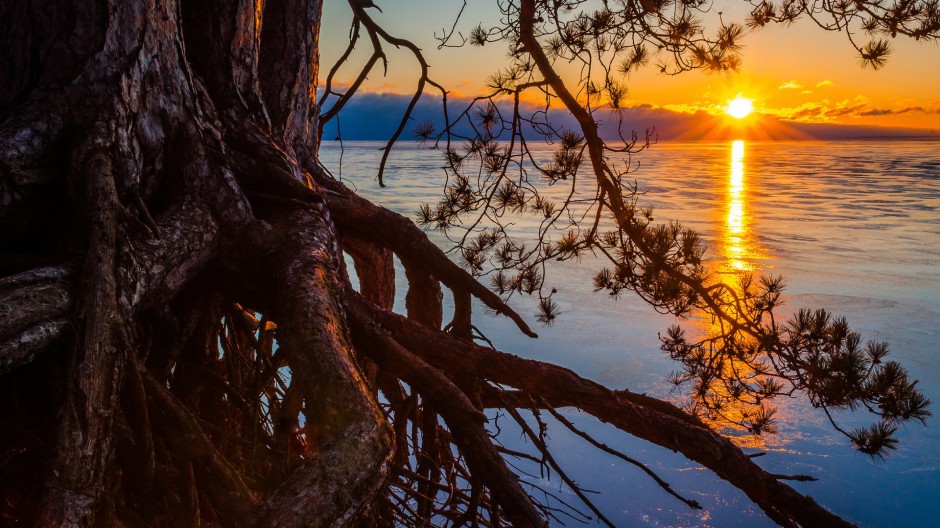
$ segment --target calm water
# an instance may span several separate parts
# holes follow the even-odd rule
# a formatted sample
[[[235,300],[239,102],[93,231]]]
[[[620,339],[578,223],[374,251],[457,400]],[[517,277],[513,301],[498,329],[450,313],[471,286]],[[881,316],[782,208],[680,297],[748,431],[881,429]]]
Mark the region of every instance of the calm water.
[[[930,400],[940,399],[940,142],[865,142],[723,143],[664,143],[633,157],[643,202],[656,206],[658,221],[677,219],[708,237],[715,269],[728,274],[740,270],[782,275],[788,280],[786,314],[801,307],[824,307],[844,317],[868,339],[889,341],[895,357],[912,371]],[[770,472],[812,474],[820,481],[793,485],[844,517],[863,526],[940,526],[940,427],[935,418],[926,428],[912,424],[900,431],[901,448],[882,464],[852,451],[845,438],[831,431],[823,416],[797,400],[782,404],[778,434],[742,444],[769,453],[757,461]],[[558,288],[563,315],[555,326],[539,328],[539,340],[526,339],[504,320],[480,316],[477,322],[500,349],[560,364],[607,385],[676,400],[663,377],[676,367],[659,351],[657,333],[673,322],[627,295],[616,301],[591,293],[590,278],[596,266],[588,257],[579,263],[565,263],[548,272],[547,283]],[[692,512],[657,488],[641,472],[594,450],[558,426],[550,427],[551,445],[573,479],[590,489],[602,491],[595,502],[616,524],[624,526],[772,526],[742,494],[685,459],[611,429],[573,410],[568,416],[602,440],[647,463],[677,489],[705,505],[705,512]],[[380,143],[345,143],[340,172],[338,143],[324,144],[320,155],[329,168],[364,195],[411,217],[420,202],[433,201],[439,196],[442,173],[439,153],[407,142],[395,149],[386,178],[389,188],[379,190],[373,179],[380,156]],[[536,312],[528,298],[513,301],[524,315]],[[850,428],[868,423],[868,417],[840,416]],[[445,247],[448,242],[435,233],[431,236]]]

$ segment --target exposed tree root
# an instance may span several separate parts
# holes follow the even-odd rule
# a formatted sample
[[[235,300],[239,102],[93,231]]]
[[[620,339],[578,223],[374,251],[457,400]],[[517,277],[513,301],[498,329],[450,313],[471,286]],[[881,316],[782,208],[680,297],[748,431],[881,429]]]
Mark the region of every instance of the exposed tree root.
[[[251,490],[238,469],[231,464],[212,442],[198,421],[169,390],[145,373],[143,380],[148,401],[151,405],[156,428],[167,442],[176,457],[184,464],[189,464],[193,471],[193,477],[198,479],[199,488],[205,492],[215,511],[226,524],[232,526],[248,525],[256,513],[259,501]]]
[[[356,195],[338,182],[325,182],[327,203],[338,228],[343,232],[368,241],[381,247],[386,247],[401,256],[417,260],[436,278],[453,290],[467,291],[496,312],[511,318],[523,333],[532,337],[537,336],[519,314],[513,310],[497,295],[478,282],[467,272],[455,264],[408,219],[383,207],[374,204]],[[321,182],[325,176],[320,174]]]
[[[608,389],[562,368],[475,345],[472,299],[511,319],[525,335],[536,335],[519,314],[455,263],[409,219],[363,199],[332,178],[317,162],[318,109],[314,97],[322,0],[28,1],[0,8],[1,71],[12,74],[0,80],[0,404],[0,524],[74,527],[97,526],[544,526],[565,516],[588,517],[560,496],[541,504],[521,481],[512,460],[551,465],[548,447],[517,410],[575,406],[615,427],[696,460],[747,493],[772,519],[786,526],[840,526],[848,524],[759,468],[733,444],[670,404],[643,395]],[[540,451],[537,456],[504,448],[484,410],[490,407],[508,408]],[[418,49],[379,31],[358,2],[353,9],[372,37]],[[361,290],[354,293],[343,263],[343,251],[352,256]],[[409,290],[395,293],[394,256],[402,262]],[[454,297],[455,315],[445,326],[442,304],[445,286]],[[404,295],[407,316],[392,314],[396,293]]]
[[[312,444],[310,456],[267,501],[260,516],[260,525],[275,526],[343,525],[355,519],[384,484],[386,463],[392,447],[390,432],[357,365],[337,293],[340,289],[338,247],[323,211],[301,210],[283,217],[278,226],[282,235],[280,251],[271,256],[270,263],[274,267],[274,284],[279,294],[276,298],[272,316],[278,321],[278,340],[293,369],[293,375],[305,389],[305,410],[311,422],[307,439]]]
[[[399,342],[424,360],[455,378],[462,378],[470,375],[502,386],[515,388],[544,399],[554,408],[574,406],[622,430],[656,444],[681,453],[691,459],[701,463],[743,491],[773,519],[784,526],[852,526],[819,505],[812,499],[798,493],[758,467],[731,441],[712,431],[667,403],[633,393],[613,391],[579,376],[567,369],[550,364],[521,358],[433,332],[398,315],[369,308],[367,304],[353,296],[349,302],[367,313],[370,319],[376,321]]]
[[[77,342],[78,349],[73,357],[74,369],[69,381],[69,391],[57,448],[57,470],[50,475],[40,509],[39,524],[51,526],[84,526],[93,522],[102,498],[110,490],[106,480],[113,471],[114,443],[113,434],[114,420],[125,373],[125,364],[131,343],[124,327],[127,315],[120,303],[116,273],[118,254],[118,240],[117,201],[112,160],[107,150],[94,144],[78,162],[86,193],[82,200],[89,210],[89,229],[91,236],[82,279],[84,289],[81,306],[83,333]]]
[[[468,397],[438,370],[414,356],[391,338],[381,333],[361,306],[350,305],[357,337],[362,340],[361,349],[381,367],[413,387],[428,399],[435,409],[439,411],[452,432],[455,444],[467,458],[468,467],[475,474],[494,492],[515,526],[545,526],[545,523],[492,443],[484,427],[487,418],[473,404]]]
[[[72,298],[69,281],[70,270],[62,267],[36,269],[0,279],[0,375],[10,372],[19,366],[33,361],[36,354],[54,345],[63,337],[68,326],[66,318],[68,314]]]

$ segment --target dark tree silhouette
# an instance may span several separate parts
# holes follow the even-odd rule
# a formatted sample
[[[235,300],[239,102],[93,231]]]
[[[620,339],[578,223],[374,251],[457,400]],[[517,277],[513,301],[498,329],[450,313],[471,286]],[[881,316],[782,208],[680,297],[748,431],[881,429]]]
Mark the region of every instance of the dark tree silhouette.
[[[535,337],[521,316],[473,276],[487,272],[501,294],[541,292],[540,265],[593,250],[611,261],[595,280],[598,290],[632,290],[659,309],[681,315],[702,309],[722,321],[718,334],[694,341],[671,329],[663,345],[686,369],[675,381],[694,383],[700,409],[717,410],[723,397],[749,402],[763,415],[745,423],[756,432],[769,429],[771,412],[760,402],[779,394],[805,394],[822,409],[867,406],[880,420],[868,431],[847,432],[865,453],[883,453],[896,423],[927,417],[926,401],[883,345],[860,346],[858,336],[824,312],[802,313],[788,325],[775,322],[780,283],[770,279],[733,287],[713,281],[705,271],[696,235],[675,226],[655,227],[607,156],[611,149],[599,136],[592,115],[600,94],[616,106],[624,91],[613,74],[641,66],[656,55],[666,70],[734,68],[741,26],[723,24],[715,37],[705,38],[695,14],[713,9],[710,3],[605,2],[603,10],[582,12],[582,2],[502,1],[505,26],[472,30],[468,42],[507,41],[514,55],[507,71],[493,78],[494,92],[516,96],[529,88],[561,101],[581,125],[578,131],[553,131],[544,115],[522,116],[517,105],[505,119],[490,97],[450,120],[445,131],[419,130],[444,145],[451,180],[441,205],[424,209],[420,223],[449,227],[469,219],[461,247],[470,272],[454,263],[411,221],[364,199],[334,179],[317,161],[318,137],[391,45],[410,49],[423,68],[414,101],[432,81],[419,49],[379,27],[369,16],[372,2],[352,1],[351,49],[364,33],[374,52],[351,87],[340,93],[327,80],[325,104],[314,101],[322,0],[1,0],[0,5],[0,398],[0,520],[9,526],[281,526],[462,524],[544,526],[557,512],[524,489],[506,459],[526,457],[556,469],[595,516],[604,517],[556,465],[544,443],[543,428],[530,426],[520,409],[543,410],[573,428],[555,409],[572,405],[622,430],[696,460],[739,488],[781,526],[848,524],[758,465],[693,415],[653,398],[603,387],[558,366],[519,358],[476,343],[470,307],[472,297]],[[940,22],[935,2],[759,3],[750,18],[754,27],[807,14],[826,28],[936,39]],[[564,226],[565,236],[549,241],[561,218],[572,218],[570,204],[553,205],[527,184],[526,170],[555,182],[588,175],[597,191],[587,220]],[[487,424],[485,408],[504,408],[535,445],[537,456],[507,451]],[[498,220],[505,211],[533,211],[547,218],[532,251],[508,236]],[[561,146],[554,163],[540,168],[528,154],[523,120]],[[393,314],[393,254],[401,260],[408,280],[407,315]],[[553,68],[557,60],[583,61],[586,77],[567,85]],[[866,63],[879,67],[889,48],[881,41],[858,47]],[[445,287],[456,298],[454,320],[444,326],[440,297]],[[479,134],[460,139],[449,124],[476,118]],[[341,252],[351,254],[362,284],[351,288]],[[720,375],[731,358],[749,366],[745,377]],[[692,507],[699,507],[645,468],[656,483]],[[555,317],[550,295],[542,297],[543,321]],[[509,146],[497,144],[507,122]],[[639,146],[631,137],[621,153]]]

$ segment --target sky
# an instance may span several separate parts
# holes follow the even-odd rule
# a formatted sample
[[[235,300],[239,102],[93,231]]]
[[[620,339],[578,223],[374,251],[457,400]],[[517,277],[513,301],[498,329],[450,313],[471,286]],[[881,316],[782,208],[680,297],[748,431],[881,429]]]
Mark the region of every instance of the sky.
[[[789,26],[768,26],[745,36],[740,71],[733,74],[711,74],[695,71],[673,76],[660,74],[653,63],[623,79],[628,87],[627,108],[621,115],[630,126],[640,131],[654,127],[661,138],[700,139],[716,135],[739,135],[759,139],[793,139],[809,137],[851,137],[905,135],[940,136],[940,46],[899,37],[890,41],[893,49],[885,66],[877,71],[861,66],[857,53],[844,34],[823,31],[809,21],[803,20]],[[432,78],[446,87],[452,101],[485,93],[485,79],[506,65],[506,46],[502,43],[439,49],[435,37],[449,30],[465,2],[461,0],[374,0],[383,12],[370,8],[369,13],[393,35],[408,38],[424,50]],[[385,139],[390,135],[415,88],[419,65],[409,53],[385,45],[389,61],[387,73],[376,67],[361,90],[360,97],[341,114],[342,136],[349,139]],[[321,82],[346,45],[352,13],[345,0],[326,0],[321,33]],[[479,23],[486,27],[499,23],[495,0],[469,0],[455,29],[465,34]],[[728,101],[739,94],[754,101],[755,114],[741,121],[731,120],[722,112]],[[340,84],[348,83],[359,71],[352,66],[364,63],[369,46],[362,42],[346,68],[341,69],[336,78]],[[744,19],[747,3],[715,1],[715,8],[726,21]],[[439,99],[429,91],[417,109],[416,122],[439,115]],[[605,118],[610,122],[619,118],[612,115]]]

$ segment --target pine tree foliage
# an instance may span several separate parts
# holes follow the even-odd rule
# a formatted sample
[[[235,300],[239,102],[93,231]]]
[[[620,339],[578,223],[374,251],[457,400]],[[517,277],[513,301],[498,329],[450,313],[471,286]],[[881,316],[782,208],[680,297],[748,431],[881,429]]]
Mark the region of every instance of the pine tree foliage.
[[[640,142],[634,132],[622,144],[606,141],[597,134],[596,111],[623,108],[630,74],[655,59],[661,72],[673,74],[688,70],[733,71],[738,69],[742,42],[748,32],[773,23],[789,23],[805,15],[826,30],[844,32],[866,66],[881,68],[891,48],[882,37],[860,46],[855,39],[861,29],[874,36],[936,40],[940,29],[936,2],[846,2],[834,5],[818,2],[755,3],[747,19],[739,23],[721,17],[715,29],[703,22],[715,7],[712,3],[604,1],[602,6],[583,1],[529,2],[502,5],[503,18],[520,23],[477,29],[463,42],[472,45],[505,43],[513,62],[489,80],[494,93],[480,103],[487,118],[475,136],[462,137],[454,131],[468,109],[437,135],[437,145],[446,144],[447,157],[461,160],[447,165],[450,181],[461,182],[464,200],[458,205],[448,198],[438,204],[434,218],[419,212],[419,224],[462,228],[454,239],[476,274],[495,273],[491,282],[498,294],[539,293],[539,321],[554,321],[554,302],[544,288],[545,267],[552,261],[576,258],[589,253],[608,263],[593,276],[593,288],[616,297],[630,290],[660,312],[715,321],[708,335],[691,337],[679,326],[671,327],[662,338],[662,349],[683,366],[671,379],[679,387],[687,386],[689,412],[757,434],[773,432],[774,398],[804,394],[861,452],[881,457],[894,447],[895,426],[909,420],[924,422],[930,404],[900,364],[886,360],[887,344],[866,342],[842,320],[823,310],[801,310],[788,321],[779,321],[784,285],[782,278],[739,276],[739,284],[727,284],[709,271],[708,256],[700,236],[676,222],[656,223],[651,208],[642,206],[629,156],[650,146],[651,132]],[[496,246],[526,248],[509,229],[511,212],[545,213],[546,195],[566,197],[548,211],[536,235],[526,234],[529,249],[515,252],[512,258],[492,258],[488,248]],[[873,427],[846,433],[828,411],[861,409],[872,412],[879,420]],[[555,129],[552,125],[552,108],[561,106],[576,117],[582,130]],[[519,109],[523,94],[534,91],[547,103],[534,113]],[[545,162],[529,146],[539,140],[556,146],[551,161]],[[490,235],[490,247],[466,242],[479,228]],[[530,270],[539,270],[539,285],[521,280]],[[501,112],[497,100],[512,99],[512,112]],[[499,150],[498,164],[479,153]],[[560,194],[555,187],[564,184],[568,190]]]
[[[353,16],[347,48],[329,69],[318,101],[310,79],[317,79],[322,0],[28,0],[0,4],[0,292],[0,522],[17,526],[547,526],[550,522],[608,520],[553,456],[549,447],[549,416],[593,447],[633,465],[684,507],[701,508],[644,464],[580,431],[555,409],[574,406],[608,424],[700,463],[747,494],[772,520],[784,526],[848,526],[847,522],[782,482],[793,477],[769,474],[694,414],[724,416],[758,435],[774,431],[773,397],[802,394],[822,410],[865,409],[878,417],[874,426],[844,432],[862,452],[879,457],[896,446],[896,427],[929,416],[928,403],[903,367],[887,359],[887,345],[866,343],[843,322],[824,311],[801,311],[787,322],[777,322],[783,281],[767,277],[726,285],[711,274],[700,237],[676,223],[658,224],[638,193],[629,155],[649,145],[650,137],[625,133],[613,144],[599,137],[594,111],[629,104],[629,74],[652,65],[669,74],[691,69],[735,70],[745,29],[810,16],[826,29],[845,31],[868,65],[880,67],[891,48],[878,40],[902,35],[930,41],[938,37],[937,6],[930,1],[755,4],[749,20],[709,27],[716,5],[697,1],[498,1],[501,25],[446,30],[440,45],[506,45],[511,58],[489,81],[490,93],[454,115],[444,106],[445,126],[418,124],[416,135],[442,152],[446,183],[441,201],[420,207],[417,224],[446,232],[455,241],[455,263],[411,221],[358,195],[320,165],[317,150],[323,131],[378,68],[388,67],[387,46],[411,52],[420,69],[415,92],[376,169],[380,184],[392,150],[426,87],[447,96],[418,47],[376,23],[374,1],[349,0]],[[564,315],[546,278],[553,261],[590,257],[602,260],[593,287],[614,296],[634,293],[662,312],[714,320],[715,333],[701,337],[670,328],[662,345],[683,367],[672,379],[692,388],[691,414],[649,396],[605,388],[558,366],[500,352],[474,326],[473,299],[514,322],[524,335],[537,336],[505,300],[515,294],[538,298],[538,320],[548,325]],[[360,44],[371,52],[342,89],[335,80]],[[404,267],[406,315],[393,313],[396,257]],[[507,422],[530,443],[526,453],[504,446],[499,433]],[[574,131],[552,126],[553,104],[576,117]],[[568,488],[563,495],[522,472],[556,475]],[[536,233],[517,233],[511,222],[523,214],[539,219]],[[444,323],[441,297],[446,289],[454,298],[453,319]],[[546,139],[557,149],[544,160],[529,145]],[[534,92],[546,107],[529,113],[520,100]],[[361,285],[353,290],[343,253],[350,255]],[[731,401],[751,405],[745,416],[726,415]],[[874,44],[856,45],[857,28],[874,34]]]

